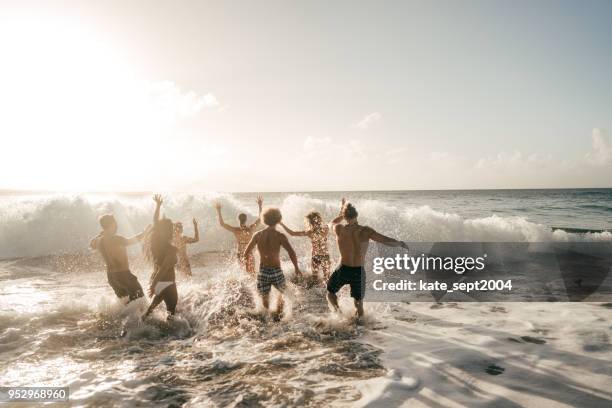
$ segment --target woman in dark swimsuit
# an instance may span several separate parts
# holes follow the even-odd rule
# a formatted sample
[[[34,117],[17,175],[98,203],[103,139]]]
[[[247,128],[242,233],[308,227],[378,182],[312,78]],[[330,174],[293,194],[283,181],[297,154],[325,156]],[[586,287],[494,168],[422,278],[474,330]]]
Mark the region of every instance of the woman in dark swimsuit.
[[[154,220],[153,230],[150,239],[150,244],[147,253],[149,260],[153,263],[154,269],[150,282],[149,291],[149,295],[153,297],[151,304],[143,316],[143,320],[163,301],[166,305],[167,310],[169,314],[168,319],[175,314],[178,296],[175,278],[175,267],[178,261],[178,251],[176,247],[172,245],[173,233],[174,225],[170,219],[164,218],[159,220],[159,211],[162,201],[161,196],[157,195],[153,198],[157,204]]]

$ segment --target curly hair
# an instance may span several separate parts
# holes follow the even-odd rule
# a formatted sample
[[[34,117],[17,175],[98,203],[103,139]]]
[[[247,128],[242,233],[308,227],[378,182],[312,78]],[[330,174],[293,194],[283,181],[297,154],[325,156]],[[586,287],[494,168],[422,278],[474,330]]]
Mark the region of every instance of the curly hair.
[[[322,217],[320,213],[316,211],[311,211],[305,216],[305,220],[309,228],[314,231],[317,231],[321,229],[323,225],[323,222]]]
[[[264,223],[269,226],[273,226],[281,222],[282,218],[282,214],[278,208],[268,208],[263,212],[262,217]]]

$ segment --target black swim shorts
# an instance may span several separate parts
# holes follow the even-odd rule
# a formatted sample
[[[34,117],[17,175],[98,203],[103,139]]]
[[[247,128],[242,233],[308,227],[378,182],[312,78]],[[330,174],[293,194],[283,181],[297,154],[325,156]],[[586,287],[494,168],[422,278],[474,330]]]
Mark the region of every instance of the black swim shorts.
[[[350,295],[356,300],[362,300],[365,289],[365,275],[362,266],[353,267],[344,265],[340,265],[332,274],[329,279],[327,285],[327,290],[331,293],[335,294],[346,284],[350,284]]]
[[[124,271],[120,272],[107,272],[108,281],[115,293],[117,297],[122,298],[128,296],[130,301],[131,301],[144,296],[143,290],[135,275],[134,275],[129,271]]]

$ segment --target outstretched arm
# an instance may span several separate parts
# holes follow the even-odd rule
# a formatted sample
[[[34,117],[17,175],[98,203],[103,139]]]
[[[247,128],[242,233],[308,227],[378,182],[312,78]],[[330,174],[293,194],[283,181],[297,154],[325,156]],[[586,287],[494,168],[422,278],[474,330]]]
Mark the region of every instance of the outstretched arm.
[[[258,216],[254,223],[252,224],[251,224],[250,228],[253,228],[260,224],[261,220],[262,209],[263,203],[263,198],[260,196],[257,197],[258,211]]]
[[[244,251],[243,256],[246,260],[247,259],[251,253],[257,243],[257,242],[259,235],[258,233],[255,233],[248,244]]]
[[[333,219],[330,222],[330,226],[332,226],[332,228],[337,224],[341,222],[343,218],[343,210],[346,203],[346,199],[344,198],[342,198],[340,210],[338,216],[337,216]]]
[[[185,242],[190,244],[193,243],[197,243],[199,240],[199,232],[197,220],[194,217],[193,221],[194,231],[194,236],[193,238],[189,237],[186,237],[184,238]]]
[[[294,266],[296,275],[301,276],[302,274],[299,268],[299,266],[297,261],[297,257],[295,252],[288,240],[286,236],[283,234],[280,243],[281,241],[281,246],[286,250]]]
[[[373,228],[368,228],[369,232],[369,238],[374,241],[381,243],[384,245],[392,247],[400,247],[408,249],[408,245],[406,243],[384,235],[377,232]]]
[[[285,230],[289,235],[294,236],[308,236],[308,233],[305,231],[294,231],[288,228],[285,224],[281,222],[280,224]]]
[[[90,246],[90,249],[95,250],[97,249],[99,240],[102,237],[103,233],[104,232],[100,232],[98,235],[91,239],[89,246]]]
[[[162,195],[157,194],[153,196],[153,199],[156,204],[155,213],[154,211],[153,222],[155,226],[158,223],[160,214],[160,210],[163,200],[161,196]]]
[[[224,222],[221,211],[221,204],[216,202],[215,206],[217,213],[220,226],[231,232],[235,232],[239,229],[238,228],[230,226]]]
[[[128,238],[126,238],[125,243],[127,245],[132,245],[137,243],[141,241],[147,234],[151,230],[151,226],[149,224],[145,229],[145,230],[140,233]]]

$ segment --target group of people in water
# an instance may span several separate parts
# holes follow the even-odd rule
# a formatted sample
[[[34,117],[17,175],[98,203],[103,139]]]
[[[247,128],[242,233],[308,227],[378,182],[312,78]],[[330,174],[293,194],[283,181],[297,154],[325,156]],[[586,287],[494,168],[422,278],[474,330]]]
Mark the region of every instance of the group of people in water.
[[[330,307],[335,311],[339,310],[337,293],[344,285],[350,285],[350,294],[354,301],[357,317],[363,317],[363,297],[365,288],[364,261],[370,239],[385,245],[408,248],[404,242],[382,235],[370,227],[360,225],[357,220],[358,213],[355,207],[343,198],[338,216],[327,225],[319,212],[313,211],[305,216],[306,230],[294,231],[282,223],[282,215],[278,208],[263,208],[263,198],[257,197],[259,212],[257,219],[251,224],[247,224],[247,215],[242,213],[238,215],[239,226],[231,226],[224,221],[219,202],[215,206],[220,226],[233,233],[237,243],[238,262],[247,273],[256,278],[256,287],[265,309],[269,310],[269,296],[273,285],[280,293],[275,314],[281,316],[283,309],[283,294],[287,288],[286,281],[281,265],[280,254],[281,247],[286,251],[295,269],[295,275],[298,280],[303,277],[298,264],[297,256],[286,235],[276,229],[279,224],[290,236],[310,238],[312,245],[311,268],[313,278],[326,282],[327,296]],[[165,217],[159,218],[163,200],[160,195],[154,195],[155,208],[152,225],[133,237],[126,238],[117,234],[117,222],[112,214],[102,215],[99,220],[102,231],[90,241],[90,247],[100,252],[106,264],[108,281],[117,296],[131,301],[144,296],[144,292],[136,276],[131,273],[128,260],[127,247],[142,242],[146,258],[152,265],[153,269],[147,293],[152,297],[150,305],[142,317],[144,320],[163,300],[170,318],[175,315],[178,298],[176,283],[176,269],[191,277],[191,268],[187,253],[187,245],[200,241],[197,221],[193,219],[194,237],[183,236],[183,226]],[[340,257],[339,265],[330,275],[331,263],[327,242],[330,228],[336,238]],[[258,272],[255,270],[254,248],[258,250],[260,261]],[[257,230],[261,222],[266,226],[262,229]]]

